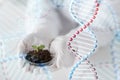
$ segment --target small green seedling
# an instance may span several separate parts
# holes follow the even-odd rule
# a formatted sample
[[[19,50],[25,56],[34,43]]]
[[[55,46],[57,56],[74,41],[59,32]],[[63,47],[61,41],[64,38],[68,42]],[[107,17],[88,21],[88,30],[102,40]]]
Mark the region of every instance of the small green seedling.
[[[38,52],[39,50],[43,50],[45,47],[45,45],[35,46],[37,45],[32,45],[32,47],[34,50]]]

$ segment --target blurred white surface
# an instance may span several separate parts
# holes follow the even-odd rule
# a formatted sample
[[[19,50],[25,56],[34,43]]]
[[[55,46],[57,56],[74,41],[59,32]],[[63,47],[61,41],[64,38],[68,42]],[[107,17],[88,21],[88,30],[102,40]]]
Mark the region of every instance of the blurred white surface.
[[[26,0],[0,0],[0,29],[1,27],[0,31],[1,35],[0,33],[0,38],[8,39],[9,36],[9,38],[13,38],[18,37],[18,35],[23,33],[25,33],[20,31],[24,31],[23,26],[22,26],[24,22],[21,22],[23,18],[24,20],[24,16],[25,4],[27,3],[23,2]],[[30,79],[29,77],[25,77],[28,76],[26,75],[31,76],[31,74],[27,72],[26,73],[22,72],[21,71],[23,70],[18,70],[16,65],[17,63],[17,61],[10,61],[12,62],[8,62],[4,64],[7,67],[6,72],[9,72],[5,74],[8,74],[6,75],[2,75],[4,74],[0,73],[0,80],[6,80],[4,77],[8,77],[9,78],[8,80],[28,80],[28,78]],[[111,58],[109,45],[108,45],[104,47],[100,47],[92,57],[91,55],[90,61],[91,59],[92,63],[97,64],[103,62],[111,62],[109,63],[113,62],[110,60],[113,58]],[[112,64],[107,65],[107,66],[103,64],[103,67],[105,68],[98,67],[102,65],[97,65],[96,67],[98,70],[98,74],[102,76],[101,77],[99,80],[116,80],[113,78],[114,76]],[[70,69],[71,68],[64,69],[66,68],[62,69],[58,71],[53,73],[52,75],[54,80],[68,80],[68,76]],[[113,6],[117,13],[120,19],[120,0],[109,0],[109,1]],[[11,45],[16,45],[17,41],[19,41],[19,39],[14,40],[16,41],[9,40],[5,40],[4,44]],[[5,55],[5,57],[6,57],[10,55],[14,55],[16,53],[10,52],[16,48],[14,47],[10,47],[10,49],[7,45],[8,49],[8,53],[3,55]],[[108,65],[109,67],[106,70],[106,68]],[[103,79],[101,78],[105,77],[107,78]],[[36,76],[33,76],[33,80],[35,77]],[[107,73],[103,75],[102,73]],[[3,37],[3,35],[5,36],[7,37]],[[18,79],[18,75],[20,78]],[[12,4],[14,3],[15,5]],[[18,25],[19,24],[21,25]],[[8,35],[9,34],[11,35]]]

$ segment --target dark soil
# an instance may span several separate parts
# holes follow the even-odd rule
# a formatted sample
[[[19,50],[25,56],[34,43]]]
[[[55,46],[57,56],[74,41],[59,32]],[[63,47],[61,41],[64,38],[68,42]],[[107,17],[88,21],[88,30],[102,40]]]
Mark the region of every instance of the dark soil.
[[[29,54],[28,52],[25,58],[27,60],[31,62],[32,63],[38,64],[45,63],[46,63],[52,60],[52,56],[51,56],[49,51],[47,50],[39,50],[37,53],[34,49],[33,51],[29,51]]]

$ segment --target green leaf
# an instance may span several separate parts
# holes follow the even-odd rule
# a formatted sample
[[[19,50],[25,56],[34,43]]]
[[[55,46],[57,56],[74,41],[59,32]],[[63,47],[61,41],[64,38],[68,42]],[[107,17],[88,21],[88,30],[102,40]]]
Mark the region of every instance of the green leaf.
[[[45,45],[42,45],[38,46],[39,51],[40,50],[43,50],[45,47]]]
[[[35,49],[38,47],[36,45],[32,45],[32,48]]]
[[[36,45],[32,45],[32,48],[38,52],[38,47]]]

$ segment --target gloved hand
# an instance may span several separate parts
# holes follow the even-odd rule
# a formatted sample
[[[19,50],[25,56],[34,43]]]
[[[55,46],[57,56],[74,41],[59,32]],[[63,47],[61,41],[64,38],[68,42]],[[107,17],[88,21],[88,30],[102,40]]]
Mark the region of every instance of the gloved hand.
[[[50,4],[53,4],[49,1],[51,0],[29,0],[28,3],[27,13],[25,19],[25,26],[27,34],[25,35],[23,39],[19,42],[17,50],[19,55],[25,55],[29,52],[28,51],[32,50],[32,45],[45,45],[45,49],[48,49],[49,51],[50,44],[54,38],[55,39],[57,37],[60,31],[61,25],[61,21],[60,23],[59,16],[58,17],[57,12],[53,6]],[[26,67],[26,70],[33,71],[33,69],[36,67],[33,65],[29,65],[31,64],[26,63],[26,60],[22,58],[21,57],[20,62],[22,64],[20,64],[22,67]],[[35,68],[38,68],[38,70],[37,71],[41,70],[38,67]],[[57,67],[55,66],[50,66],[53,67]]]
[[[64,67],[69,67],[73,66],[75,58],[74,54],[70,53],[70,51],[68,49],[67,42],[70,36],[67,35],[71,34],[71,32],[66,35],[57,37],[55,40],[53,40],[50,46],[50,52],[54,54],[54,57],[53,64],[55,64],[55,65],[58,69]]]
[[[50,45],[50,42],[51,44],[52,40],[47,40],[43,38],[42,38],[37,34],[33,33],[26,36],[26,37],[19,42],[18,46],[18,50],[16,51],[18,51],[18,55],[20,56],[24,56],[24,57],[19,59],[20,66],[19,64],[19,66],[23,67],[21,68],[25,67],[25,70],[33,72],[33,71],[37,72],[35,71],[40,72],[41,69],[43,69],[38,66],[31,65],[25,58],[25,57],[29,51],[33,50],[32,45],[36,45],[43,44],[45,45],[45,49],[49,50],[50,48],[49,49]],[[46,66],[49,66],[50,65],[52,69],[58,68],[54,65],[52,64],[54,63],[48,63],[50,64]],[[56,54],[51,53],[52,56],[53,54],[53,56]]]
[[[45,39],[40,38],[38,34],[30,34],[27,36],[22,40],[20,42],[18,46],[18,54],[21,55],[26,55],[30,50],[34,50],[32,49],[32,45],[44,44],[46,47],[44,48],[48,49],[53,57],[52,61],[49,61],[51,62],[47,65],[45,65],[49,67],[47,68],[51,71],[57,70],[63,67],[69,67],[73,65],[75,58],[73,54],[70,54],[67,48],[67,45],[66,44],[68,39],[69,39],[71,32],[69,33],[68,34],[64,36],[60,36],[56,38],[53,40],[47,42],[46,40],[45,42]],[[20,65],[21,67],[25,67],[26,70],[29,71],[33,72],[34,71],[40,72],[41,68],[38,66],[36,66],[29,64],[30,63],[26,61],[25,58],[20,58]]]
[[[53,57],[52,61],[47,66],[50,71],[54,71],[59,69],[63,67],[69,67],[73,66],[75,58],[75,57],[72,53],[71,55],[67,48],[67,42],[69,38],[74,32],[75,31],[77,30],[75,29],[71,31],[67,34],[63,36],[59,36],[50,41],[47,42],[46,39],[39,38],[41,37],[37,34],[33,34],[35,33],[30,34],[24,38],[24,39],[20,41],[18,48],[18,54],[21,55],[25,55],[28,51],[33,50],[32,47],[32,45],[43,44],[47,47],[45,48],[48,49]],[[40,72],[41,68],[37,66],[31,65],[29,63],[28,64],[24,58],[20,58],[20,64],[21,66],[26,68],[27,71],[31,71],[31,72],[35,71]]]

